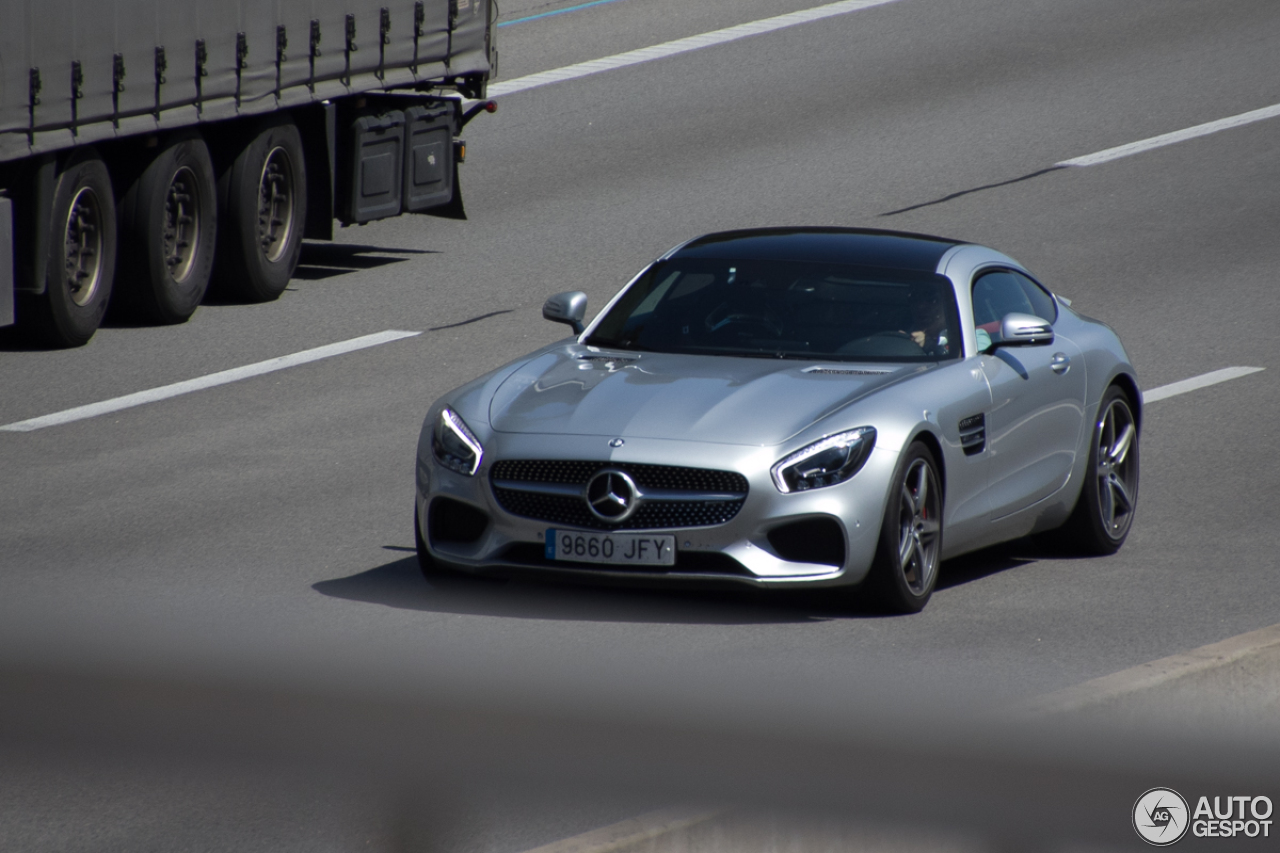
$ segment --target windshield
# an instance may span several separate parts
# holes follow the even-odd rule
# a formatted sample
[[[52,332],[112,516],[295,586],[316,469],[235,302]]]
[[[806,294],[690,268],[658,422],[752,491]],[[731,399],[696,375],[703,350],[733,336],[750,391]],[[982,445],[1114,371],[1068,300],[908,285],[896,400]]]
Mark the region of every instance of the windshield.
[[[597,346],[648,351],[845,361],[937,361],[961,356],[957,309],[949,280],[930,273],[808,262],[704,259],[675,259],[655,264],[603,317],[586,343]]]

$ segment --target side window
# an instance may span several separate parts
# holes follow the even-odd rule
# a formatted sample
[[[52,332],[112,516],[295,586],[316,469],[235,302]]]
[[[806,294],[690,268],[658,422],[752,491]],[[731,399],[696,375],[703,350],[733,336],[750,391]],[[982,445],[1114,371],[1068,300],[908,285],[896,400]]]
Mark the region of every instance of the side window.
[[[1057,306],[1053,297],[1034,281],[1018,273],[1010,273],[1017,279],[1033,309],[1030,313],[1051,323],[1057,320]]]
[[[1007,271],[994,271],[983,274],[974,282],[973,293],[974,320],[976,328],[992,334],[998,330],[1001,319],[1009,313],[1020,313],[1035,314],[1034,309],[1015,274]]]

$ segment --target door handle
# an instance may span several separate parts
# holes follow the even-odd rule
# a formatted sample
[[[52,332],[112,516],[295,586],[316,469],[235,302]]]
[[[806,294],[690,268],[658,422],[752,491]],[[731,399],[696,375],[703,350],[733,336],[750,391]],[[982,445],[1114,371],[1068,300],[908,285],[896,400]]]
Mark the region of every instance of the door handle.
[[[1052,370],[1057,374],[1061,375],[1066,373],[1070,367],[1070,358],[1064,353],[1060,352],[1053,354],[1050,365]]]

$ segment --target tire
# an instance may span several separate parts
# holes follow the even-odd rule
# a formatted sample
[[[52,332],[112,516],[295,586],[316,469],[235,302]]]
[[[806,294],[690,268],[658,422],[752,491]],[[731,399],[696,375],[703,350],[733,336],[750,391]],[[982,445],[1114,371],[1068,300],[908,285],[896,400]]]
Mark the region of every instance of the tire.
[[[936,585],[942,544],[942,520],[943,498],[937,464],[931,451],[923,443],[913,442],[900,460],[887,501],[876,555],[866,585],[875,602],[890,613],[917,613],[926,606]]]
[[[1088,464],[1080,495],[1071,516],[1061,530],[1060,539],[1071,549],[1085,554],[1106,555],[1116,553],[1123,544],[1131,528],[1138,496],[1139,474],[1139,432],[1130,400],[1120,388],[1112,385],[1101,400],[1092,433]]]
[[[118,297],[127,313],[158,324],[175,324],[187,321],[202,301],[209,284],[214,258],[217,225],[216,186],[213,166],[206,144],[198,137],[175,141],[152,160],[122,198],[119,211],[121,237]]]
[[[100,325],[110,298],[114,279],[117,235],[115,201],[110,177],[105,165],[91,148],[73,156],[56,178],[49,232],[50,236],[44,294],[23,295],[18,304],[19,322],[36,342],[53,347],[78,347],[88,342]]]
[[[297,266],[302,244],[307,204],[305,165],[300,133],[288,118],[264,127],[218,177],[218,197],[220,214],[218,254],[215,270],[215,280],[219,289],[227,295],[254,302],[273,301],[284,291]]]

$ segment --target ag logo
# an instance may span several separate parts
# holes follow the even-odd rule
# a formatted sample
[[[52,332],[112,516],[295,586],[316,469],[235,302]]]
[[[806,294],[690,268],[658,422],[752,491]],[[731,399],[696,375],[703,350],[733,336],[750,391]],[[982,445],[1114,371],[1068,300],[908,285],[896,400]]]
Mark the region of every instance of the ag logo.
[[[1142,839],[1155,846],[1168,846],[1180,840],[1188,829],[1190,816],[1185,799],[1174,790],[1166,788],[1153,788],[1144,793],[1133,806],[1132,820],[1135,830]]]

